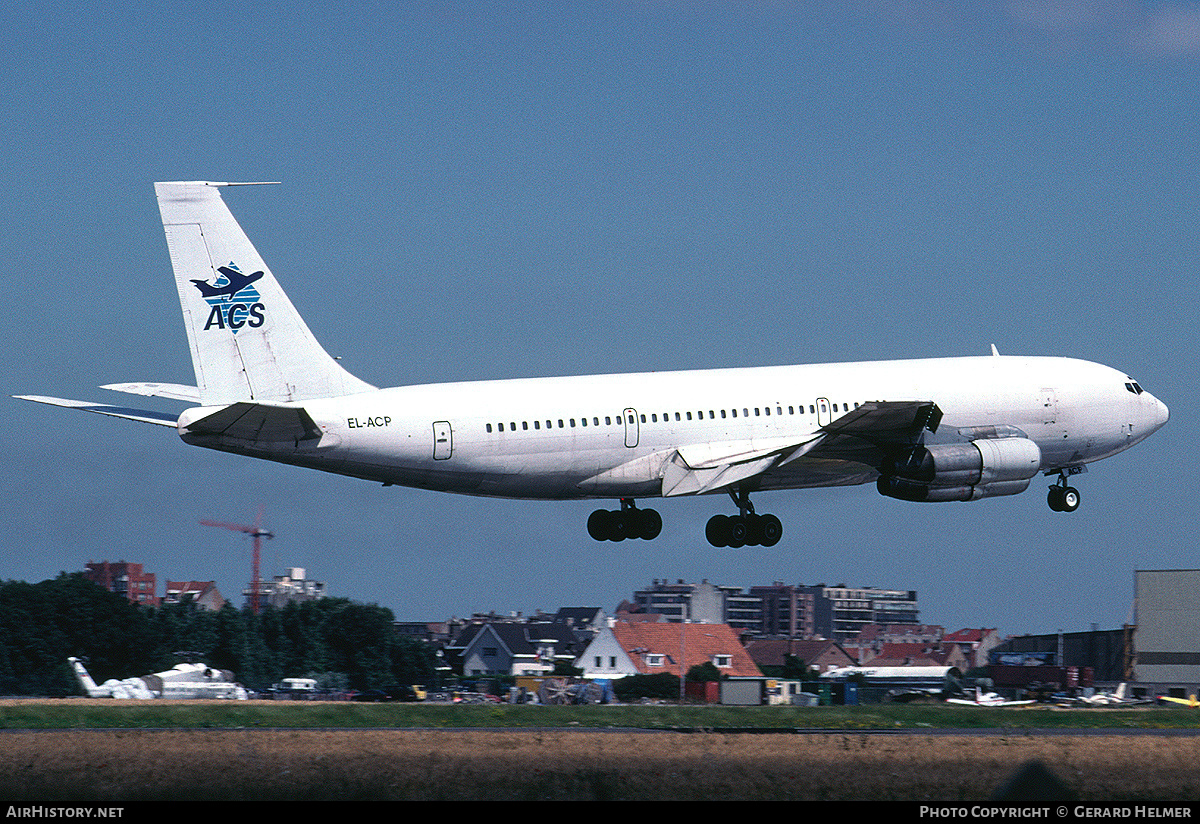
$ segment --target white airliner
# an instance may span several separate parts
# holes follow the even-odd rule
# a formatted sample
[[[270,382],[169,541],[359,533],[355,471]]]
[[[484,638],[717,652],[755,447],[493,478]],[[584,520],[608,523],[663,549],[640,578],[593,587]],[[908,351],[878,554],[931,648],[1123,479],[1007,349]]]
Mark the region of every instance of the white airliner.
[[[588,520],[588,532],[599,541],[657,537],[663,523],[656,511],[635,506],[636,499],[728,492],[738,512],[710,519],[705,534],[714,546],[775,545],[783,532],[778,517],[755,513],[749,495],[760,491],[875,483],[882,494],[909,501],[963,501],[1022,493],[1038,473],[1059,476],[1047,495],[1051,509],[1070,512],[1079,507],[1079,494],[1066,480],[1093,462],[1128,449],[1166,424],[1169,410],[1130,377],[1106,366],[1061,357],[990,356],[436,384],[377,389],[350,374],[320,346],[220,197],[221,182],[168,182],[155,185],[193,360],[197,386],[155,383],[112,384],[103,388],[191,402],[181,416],[35,395],[24,399],[176,428],[186,443],[375,481],[447,492],[521,499],[614,499],[620,508],[596,510]]]

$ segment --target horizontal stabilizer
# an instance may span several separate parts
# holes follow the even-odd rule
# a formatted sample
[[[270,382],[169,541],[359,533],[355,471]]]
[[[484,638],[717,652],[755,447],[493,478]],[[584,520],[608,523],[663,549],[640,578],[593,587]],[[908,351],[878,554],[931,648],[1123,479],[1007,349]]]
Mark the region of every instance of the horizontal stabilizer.
[[[101,388],[124,393],[167,398],[195,403],[200,403],[200,392],[198,387],[167,383],[134,382],[103,385]]]
[[[153,411],[128,408],[84,401],[64,399],[42,396],[18,395],[13,397],[20,399],[51,405],[81,410],[134,421],[153,424],[175,428],[177,424],[177,415]]]
[[[188,435],[219,436],[253,442],[297,442],[321,438],[322,431],[302,407],[276,406],[247,402],[239,402],[214,411],[204,408],[189,410],[180,421],[181,427]]]

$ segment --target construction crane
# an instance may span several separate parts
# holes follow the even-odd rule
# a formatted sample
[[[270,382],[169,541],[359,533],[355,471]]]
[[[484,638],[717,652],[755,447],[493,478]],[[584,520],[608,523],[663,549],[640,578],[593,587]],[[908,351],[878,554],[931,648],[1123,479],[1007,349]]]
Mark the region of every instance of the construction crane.
[[[252,578],[250,598],[251,609],[252,613],[257,614],[259,610],[260,586],[260,570],[261,540],[273,538],[274,534],[261,526],[264,508],[260,508],[254,525],[243,525],[207,520],[200,520],[201,525],[223,528],[249,535],[253,538]]]

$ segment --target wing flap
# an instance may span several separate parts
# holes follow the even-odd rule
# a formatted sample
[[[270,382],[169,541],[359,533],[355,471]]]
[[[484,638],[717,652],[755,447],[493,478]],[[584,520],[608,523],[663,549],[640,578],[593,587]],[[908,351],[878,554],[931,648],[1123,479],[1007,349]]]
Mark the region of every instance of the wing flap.
[[[678,454],[690,469],[708,469],[755,460],[771,455],[777,455],[786,450],[806,445],[824,437],[822,432],[816,432],[799,438],[792,436],[709,443],[702,443],[679,447]]]
[[[778,454],[772,454],[752,460],[739,463],[728,463],[699,469],[690,467],[682,457],[678,450],[664,466],[662,482],[662,497],[671,497],[690,494],[700,494],[725,487],[744,480],[765,471],[778,460]]]
[[[823,426],[821,430],[829,435],[852,435],[876,442],[908,440],[926,428],[935,433],[943,415],[936,403],[920,400],[909,401],[873,401],[867,402]]]

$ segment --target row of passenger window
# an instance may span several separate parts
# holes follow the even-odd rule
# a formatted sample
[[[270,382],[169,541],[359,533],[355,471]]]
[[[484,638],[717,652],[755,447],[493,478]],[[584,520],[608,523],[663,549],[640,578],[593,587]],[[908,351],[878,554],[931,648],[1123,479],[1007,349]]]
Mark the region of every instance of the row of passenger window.
[[[734,418],[739,418],[739,409],[707,410],[707,419],[705,410],[668,413],[662,413],[660,422],[667,423],[673,419],[677,422]],[[637,420],[631,410],[616,416],[603,416],[603,426],[634,424],[640,419],[640,423],[660,423],[659,413],[640,413]],[[598,427],[602,425],[600,416],[578,418],[557,419],[557,428]],[[773,414],[780,416],[785,414],[783,405],[741,409],[741,417],[769,417]],[[520,421],[520,429],[524,431],[556,428],[554,419],[543,420]],[[518,431],[518,422],[511,421],[485,425],[486,433],[512,431]],[[788,406],[786,415],[796,415],[797,406]],[[808,414],[817,414],[816,404],[808,404]],[[842,403],[840,412],[850,412],[850,403]],[[831,403],[831,409],[834,414],[839,413],[839,404]],[[804,405],[799,407],[800,414],[804,414]],[[856,401],[854,408],[860,406]]]

